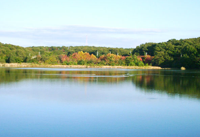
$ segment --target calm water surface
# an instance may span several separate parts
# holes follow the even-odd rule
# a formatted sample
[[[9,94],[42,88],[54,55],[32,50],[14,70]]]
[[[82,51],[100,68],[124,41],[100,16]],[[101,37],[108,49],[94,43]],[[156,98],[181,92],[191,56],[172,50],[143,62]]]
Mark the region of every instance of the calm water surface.
[[[141,70],[119,69],[60,69],[38,68],[0,68],[0,137],[52,137],[58,136],[63,137],[125,137],[142,136],[153,137],[157,136],[190,137],[200,136],[200,71],[161,70]]]

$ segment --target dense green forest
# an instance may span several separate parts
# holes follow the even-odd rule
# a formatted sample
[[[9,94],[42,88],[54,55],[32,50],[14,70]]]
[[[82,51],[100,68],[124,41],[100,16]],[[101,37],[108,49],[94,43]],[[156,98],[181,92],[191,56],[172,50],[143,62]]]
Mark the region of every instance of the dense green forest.
[[[135,56],[132,57],[132,50],[134,49],[113,48],[88,46],[76,46],[64,47],[66,46],[58,47],[53,47],[55,46],[47,47],[42,46],[32,47],[26,47],[26,48],[9,44],[6,44],[0,43],[0,63],[37,63],[54,64],[75,65],[113,65],[111,66],[120,65],[128,65],[128,66],[132,65],[143,66],[145,65],[141,59]]]
[[[183,39],[180,40],[172,39],[166,42],[158,43],[150,43],[142,44],[134,49],[132,53],[134,55],[143,55],[147,54],[151,56],[153,56],[152,63],[152,65],[164,67],[179,68],[182,66],[186,67],[187,68],[200,68],[200,36],[199,38]]]
[[[6,44],[0,43],[0,63],[20,63],[24,62],[31,63],[61,64],[72,65],[110,65],[114,66],[115,65],[140,66],[149,65],[165,67],[178,68],[183,67],[195,69],[200,68],[200,36],[199,38],[183,39],[180,40],[172,39],[166,42],[158,43],[148,43],[142,44],[134,49],[128,48],[130,49],[118,48],[101,47],[87,46],[73,46],[65,47],[67,46],[57,47],[53,46],[49,47],[42,46],[32,47],[26,47],[26,48],[10,44]]]

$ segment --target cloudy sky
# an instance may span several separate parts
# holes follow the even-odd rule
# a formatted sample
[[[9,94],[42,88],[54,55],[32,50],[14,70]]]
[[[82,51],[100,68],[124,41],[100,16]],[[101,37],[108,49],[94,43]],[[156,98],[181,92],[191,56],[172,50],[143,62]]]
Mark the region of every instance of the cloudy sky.
[[[133,48],[143,43],[150,42],[163,42],[173,38],[178,39],[200,37],[200,20],[199,16],[200,12],[200,0],[135,0],[84,0],[33,0],[0,0],[0,6],[1,4],[0,13],[1,17],[0,22],[0,42],[9,43],[26,47],[29,46],[77,46],[82,45],[99,46],[114,47]]]

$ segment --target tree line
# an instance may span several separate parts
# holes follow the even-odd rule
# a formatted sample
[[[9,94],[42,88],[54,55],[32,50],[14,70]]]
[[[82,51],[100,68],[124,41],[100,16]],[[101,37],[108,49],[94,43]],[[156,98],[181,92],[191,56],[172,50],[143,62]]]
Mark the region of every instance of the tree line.
[[[148,55],[153,56],[152,62],[151,60],[152,65],[164,67],[177,68],[184,67],[193,69],[197,69],[200,68],[200,36],[199,38],[183,39],[180,40],[172,39],[166,42],[158,43],[148,43],[142,44],[134,49],[132,53],[134,55]]]
[[[11,44],[6,44],[0,43],[0,63],[37,63],[54,64],[75,65],[111,65],[113,66],[118,65],[131,66],[135,65],[139,66],[143,66],[145,65],[141,59],[135,56],[132,56],[132,50],[134,49],[126,48],[128,49],[120,48],[97,47],[91,46],[93,47],[87,46],[74,46],[65,47],[67,46],[57,47],[53,46],[49,47],[40,46],[34,47],[35,46],[23,48],[25,47],[16,46]]]
[[[9,44],[0,43],[0,63],[35,63],[58,64],[64,64],[71,65],[69,64],[77,65],[75,64],[84,65],[113,65],[140,66],[149,65],[165,67],[176,68],[184,67],[189,68],[196,69],[200,68],[200,36],[199,38],[183,39],[180,40],[172,39],[166,42],[156,43],[146,43],[136,47],[135,49],[131,48],[112,48],[106,47],[84,46],[64,46],[60,47],[52,46],[48,47],[46,46],[42,46],[22,47]]]

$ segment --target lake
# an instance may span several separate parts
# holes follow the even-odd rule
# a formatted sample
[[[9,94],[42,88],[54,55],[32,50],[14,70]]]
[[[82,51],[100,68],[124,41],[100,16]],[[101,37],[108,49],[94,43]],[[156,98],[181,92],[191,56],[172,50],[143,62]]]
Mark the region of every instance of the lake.
[[[0,137],[92,137],[157,137],[193,137],[200,136],[200,71],[162,70],[116,69],[94,69],[90,68],[82,69],[46,68],[0,68]]]

